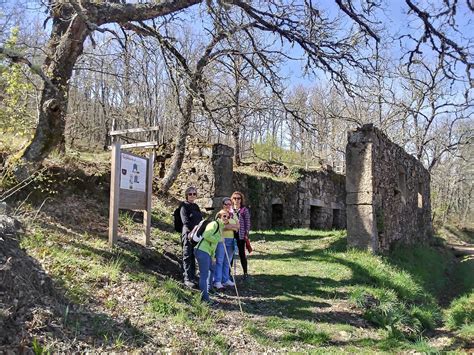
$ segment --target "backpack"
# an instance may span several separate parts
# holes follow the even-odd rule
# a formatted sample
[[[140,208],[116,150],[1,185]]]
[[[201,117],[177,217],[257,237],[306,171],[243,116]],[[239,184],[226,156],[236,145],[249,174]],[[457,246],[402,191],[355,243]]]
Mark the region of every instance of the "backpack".
[[[188,234],[188,238],[190,242],[193,247],[196,247],[203,238],[203,234],[208,224],[212,222],[213,221],[208,219],[206,220],[202,220],[199,224],[194,227],[192,231]],[[213,234],[217,233],[219,230],[219,225],[216,230]]]
[[[183,202],[181,202],[178,207],[174,210],[173,214],[174,220],[174,228],[176,232],[182,233],[183,227],[183,223],[181,218],[180,211],[183,205]]]

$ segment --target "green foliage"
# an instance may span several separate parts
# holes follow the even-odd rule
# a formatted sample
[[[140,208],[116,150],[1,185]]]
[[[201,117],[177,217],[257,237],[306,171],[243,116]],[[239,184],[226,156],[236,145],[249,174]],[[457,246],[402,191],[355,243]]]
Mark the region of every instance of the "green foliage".
[[[446,254],[441,253],[438,249],[428,246],[411,246],[409,247],[400,245],[392,251],[392,252],[387,258],[388,262],[409,273],[414,280],[426,290],[436,297],[440,296],[442,292],[446,291],[447,284],[450,280],[444,276],[450,269],[449,258]]]
[[[302,170],[302,168],[297,166],[292,166],[290,169],[290,177],[291,177],[296,180],[300,179],[303,175]]]
[[[456,279],[460,295],[474,290],[474,258],[470,257],[466,257],[458,263],[454,272],[454,276]]]
[[[356,287],[351,295],[351,299],[357,306],[363,310],[364,317],[372,323],[376,325],[387,329],[391,337],[407,337],[413,339],[420,335],[423,330],[433,330],[439,319],[439,311],[435,304],[415,305],[410,305],[404,300],[399,299],[394,291],[389,289],[381,289],[366,287]]]
[[[459,337],[460,337],[466,341],[468,342],[473,340],[474,338],[474,323],[470,323],[472,324],[468,324],[461,326],[461,327],[457,333]]]
[[[34,118],[32,114],[33,111],[30,106],[30,101],[34,94],[34,88],[23,71],[23,67],[19,64],[13,63],[8,66],[0,66],[0,88],[2,93],[0,97],[0,136],[12,135],[17,138],[23,138],[30,139],[32,135],[34,126]],[[13,28],[10,37],[5,44],[5,48],[9,50],[18,50],[17,45],[19,32],[19,28]]]
[[[134,231],[137,227],[137,223],[133,220],[133,212],[123,211],[119,211],[119,226],[126,232],[130,232]]]
[[[263,192],[263,187],[261,179],[261,178],[252,175],[248,176],[248,185],[249,189],[248,204],[251,208],[256,209],[258,209],[260,204],[260,199],[261,195]]]
[[[288,158],[296,158],[296,152],[288,151],[278,145],[277,141],[274,137],[268,136],[263,143],[256,143],[252,146],[257,157],[263,160],[270,161],[279,161],[288,160]]]
[[[441,313],[433,296],[440,296],[446,289],[449,280],[446,275],[449,260],[433,248],[422,246],[423,247],[397,248],[390,256],[382,258],[364,255],[366,253],[351,251],[360,266],[364,268],[366,272],[357,277],[357,281],[362,281],[372,287],[358,287],[352,293],[352,301],[364,311],[364,317],[373,323],[387,328],[392,336],[400,337],[401,336],[413,339],[425,330],[432,330],[441,321]]]
[[[284,163],[290,166],[295,165],[304,166],[307,161],[300,152],[297,152],[293,150],[280,147],[274,137],[268,136],[263,143],[255,143],[253,147],[255,154],[259,159],[266,161],[271,161]]]
[[[43,347],[35,337],[32,342],[32,348],[35,355],[46,355],[51,353]]]
[[[446,311],[445,316],[446,325],[451,329],[458,329],[464,326],[473,326],[474,320],[474,291],[469,294],[461,297],[454,300]]]

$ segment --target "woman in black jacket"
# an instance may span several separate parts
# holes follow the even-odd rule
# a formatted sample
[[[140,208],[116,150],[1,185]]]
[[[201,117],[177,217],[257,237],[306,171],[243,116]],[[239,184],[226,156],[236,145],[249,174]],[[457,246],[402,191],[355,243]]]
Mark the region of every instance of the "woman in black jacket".
[[[198,205],[194,202],[197,197],[197,189],[194,187],[188,187],[185,192],[185,196],[186,200],[183,202],[180,210],[180,214],[183,225],[181,238],[183,249],[183,268],[184,284],[189,287],[193,287],[197,283],[196,276],[196,269],[194,251],[193,246],[188,238],[189,233],[202,219],[202,214]]]

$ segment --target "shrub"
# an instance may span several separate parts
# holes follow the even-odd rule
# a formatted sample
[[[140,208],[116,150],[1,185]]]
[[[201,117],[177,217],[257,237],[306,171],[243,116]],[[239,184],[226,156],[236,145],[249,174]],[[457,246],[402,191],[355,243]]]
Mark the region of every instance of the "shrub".
[[[446,310],[445,315],[445,321],[447,326],[451,329],[458,329],[462,326],[472,324],[474,321],[474,291],[469,294],[456,299],[451,303],[450,307]]]
[[[388,329],[390,336],[398,338],[403,337],[414,339],[425,330],[430,329],[434,329],[438,319],[439,309],[433,304],[428,304],[421,306],[411,305],[399,299],[394,291],[389,289],[381,289],[366,287],[358,287],[351,293],[351,300],[359,308],[364,310],[363,317],[375,325]]]

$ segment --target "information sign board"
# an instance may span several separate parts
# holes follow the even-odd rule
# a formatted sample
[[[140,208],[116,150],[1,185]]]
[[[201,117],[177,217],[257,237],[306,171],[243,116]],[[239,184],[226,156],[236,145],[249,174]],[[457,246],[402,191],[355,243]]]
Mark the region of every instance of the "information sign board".
[[[121,151],[121,170],[120,187],[121,189],[137,191],[146,192],[147,165],[147,159],[138,157]]]

